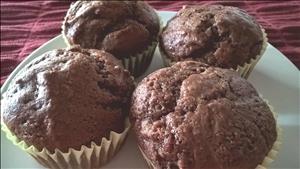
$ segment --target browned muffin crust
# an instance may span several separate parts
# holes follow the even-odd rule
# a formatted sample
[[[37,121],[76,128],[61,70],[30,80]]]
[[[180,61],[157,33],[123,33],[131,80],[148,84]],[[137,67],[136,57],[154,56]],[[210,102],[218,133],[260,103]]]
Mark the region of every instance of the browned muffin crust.
[[[15,77],[4,96],[2,108],[4,121],[7,126],[20,140],[24,140],[29,145],[33,145],[40,150],[45,147],[52,152],[57,148],[65,153],[69,148],[79,149],[83,145],[89,146],[93,140],[97,144],[101,143],[102,137],[107,137],[111,131],[122,132],[124,129],[124,120],[128,112],[128,102],[134,87],[132,78],[127,70],[124,70],[119,61],[110,54],[97,50],[85,50],[77,48],[70,49],[59,49],[48,52],[28,66],[19,74]]]
[[[182,9],[171,19],[163,30],[159,40],[161,49],[171,61],[175,61],[192,60],[204,62],[210,65],[225,68],[237,68],[238,65],[242,65],[258,55],[262,49],[263,41],[263,34],[259,25],[254,18],[250,16],[244,11],[238,8],[234,7],[215,5],[210,6],[187,6]]]
[[[228,169],[253,169],[262,162],[264,158],[270,150],[277,137],[276,126],[275,120],[268,106],[260,97],[252,85],[233,71],[219,68],[209,67],[199,62],[188,61],[178,63],[170,67],[161,69],[153,73],[140,82],[132,97],[130,117],[139,145],[148,158],[153,162],[155,168],[165,168],[196,169],[202,168],[209,169],[225,168]]]
[[[77,44],[84,48],[102,49],[113,54],[118,58],[127,57],[132,54],[135,54],[143,50],[154,41],[155,41],[159,31],[159,20],[157,15],[153,8],[146,3],[141,1],[77,1],[71,5],[63,23],[63,33],[71,45]]]

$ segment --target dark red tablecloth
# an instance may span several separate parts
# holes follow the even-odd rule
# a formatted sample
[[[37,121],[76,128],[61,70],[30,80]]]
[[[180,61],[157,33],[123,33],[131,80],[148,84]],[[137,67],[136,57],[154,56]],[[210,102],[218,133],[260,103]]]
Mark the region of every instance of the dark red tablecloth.
[[[59,0],[53,1],[33,1],[1,1],[1,86],[7,77],[20,62],[34,50],[47,41],[60,34],[61,28],[61,23],[71,1],[63,1]],[[255,16],[258,21],[267,31],[270,44],[272,44],[283,53],[300,69],[300,1],[228,1],[224,2],[210,1],[176,1],[151,1],[150,4],[158,10],[170,10],[175,11],[181,8],[182,5],[191,4],[219,4],[235,6],[239,7],[248,11],[251,15]]]

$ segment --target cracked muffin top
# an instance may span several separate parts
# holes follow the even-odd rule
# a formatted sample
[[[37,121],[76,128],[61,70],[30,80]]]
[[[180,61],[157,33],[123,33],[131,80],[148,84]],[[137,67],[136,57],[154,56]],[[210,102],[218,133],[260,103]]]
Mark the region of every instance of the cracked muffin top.
[[[208,168],[245,169],[253,169],[260,164],[271,149],[277,137],[276,126],[276,122],[270,109],[266,103],[260,97],[252,85],[232,70],[210,67],[199,62],[191,61],[179,62],[170,67],[161,69],[151,74],[139,83],[132,96],[130,118],[137,137],[138,143],[144,153],[156,168],[170,168],[191,169]]]
[[[41,56],[26,67],[15,77],[5,94],[1,107],[2,109],[4,122],[13,134],[15,134],[20,140],[24,140],[29,145],[33,145],[40,150],[46,148],[54,153],[55,148],[65,152],[70,148],[79,149],[83,145],[89,146],[93,140],[96,144],[101,143],[102,137],[107,137],[111,131],[122,132],[124,128],[125,117],[127,116],[129,106],[128,105],[134,86],[133,81],[128,71],[123,69],[120,62],[110,54],[97,50],[86,50],[78,48],[73,48],[69,49],[59,49],[48,52]]]
[[[118,58],[127,57],[132,54],[140,52],[149,46],[152,42],[156,40],[160,28],[159,24],[159,20],[157,15],[153,8],[146,3],[141,1],[77,1],[70,6],[62,26],[63,34],[68,42],[72,45],[77,44],[84,48],[102,49],[113,54]]]
[[[210,65],[225,68],[232,68],[236,69],[238,65],[242,65],[245,63],[250,62],[251,58],[255,58],[259,54],[262,49],[263,43],[263,34],[261,28],[254,18],[250,16],[244,11],[235,7],[216,5],[210,6],[185,6],[168,22],[159,39],[162,52],[173,62],[187,60],[201,61]]]

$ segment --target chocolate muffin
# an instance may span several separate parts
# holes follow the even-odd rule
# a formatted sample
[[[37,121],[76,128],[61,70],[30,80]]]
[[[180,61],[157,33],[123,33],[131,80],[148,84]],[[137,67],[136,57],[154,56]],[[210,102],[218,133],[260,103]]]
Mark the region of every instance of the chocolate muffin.
[[[95,50],[86,50],[78,48],[72,48],[70,49],[59,49],[48,52],[41,56],[32,63],[23,69],[14,79],[5,93],[3,101],[2,108],[4,122],[9,130],[20,140],[25,141],[28,146],[32,145],[40,151],[45,148],[53,153],[55,149],[66,152],[71,148],[78,150],[84,145],[90,147],[92,141],[99,145],[104,137],[109,138],[110,132],[114,131],[119,133],[123,132],[125,127],[124,123],[128,112],[128,102],[134,87],[132,78],[127,70],[124,69],[119,61],[110,54],[103,51]]]
[[[261,55],[264,50],[264,44],[266,40],[265,36],[260,26],[255,19],[239,8],[227,6],[215,5],[210,6],[185,6],[171,19],[163,29],[159,39],[161,52],[166,59],[166,63],[188,60],[200,61],[216,67],[237,69],[238,67],[251,62],[251,59],[255,59]]]
[[[68,11],[62,26],[62,33],[64,36],[67,43],[71,45],[79,45],[84,48],[102,49],[112,54],[119,59],[122,60],[125,67],[135,74],[141,74],[144,70],[150,64],[157,41],[157,37],[160,29],[159,20],[155,10],[146,3],[141,1],[78,1],[73,3]]]
[[[138,144],[142,151],[145,155],[146,159],[150,161],[153,168],[164,168],[197,169],[201,168],[210,169],[222,168],[231,169],[254,169],[263,161],[272,147],[277,137],[276,122],[272,113],[268,106],[259,96],[257,92],[250,83],[231,70],[212,67],[195,61],[187,61],[183,62],[179,62],[170,67],[161,69],[151,74],[138,84],[132,98],[130,118],[137,138]]]

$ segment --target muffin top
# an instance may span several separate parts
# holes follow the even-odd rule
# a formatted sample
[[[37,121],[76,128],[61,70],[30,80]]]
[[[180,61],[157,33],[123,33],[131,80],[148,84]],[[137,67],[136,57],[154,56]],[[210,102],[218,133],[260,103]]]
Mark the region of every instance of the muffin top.
[[[78,1],[73,3],[68,11],[62,26],[63,32],[68,42],[72,45],[77,44],[84,48],[102,49],[113,54],[118,58],[127,57],[132,54],[135,54],[143,50],[155,40],[158,34],[160,26],[159,25],[159,20],[157,15],[153,8],[146,3],[141,1]]]
[[[252,85],[233,71],[219,68],[210,67],[199,62],[189,61],[175,63],[172,67],[161,69],[153,73],[140,82],[132,97],[130,118],[138,140],[138,144],[146,155],[153,163],[156,168],[175,168],[186,169],[184,168],[196,169],[200,168],[253,169],[262,162],[264,158],[270,150],[277,137],[276,127],[276,123],[272,113],[268,106],[260,97]]]
[[[16,76],[5,93],[2,106],[3,116],[4,122],[13,134],[15,134],[20,140],[24,140],[29,145],[34,145],[37,149],[41,150],[45,147],[53,153],[56,148],[64,152],[68,151],[68,148],[73,148],[78,150],[83,145],[89,146],[93,140],[96,144],[101,143],[101,138],[109,136],[110,131],[121,132],[124,130],[124,120],[128,112],[128,102],[134,87],[132,79],[128,71],[123,69],[119,61],[110,54],[97,50],[85,50],[77,48],[70,49],[59,49],[48,52],[41,56],[26,67]]]
[[[178,11],[178,12],[167,24],[163,30],[159,40],[162,52],[172,61],[177,61],[190,60],[201,61],[210,65],[225,68],[237,68],[238,65],[242,65],[247,62],[250,62],[251,58],[255,58],[261,51],[263,43],[263,34],[259,25],[254,18],[250,16],[244,11],[238,8],[234,7],[215,5],[210,6],[187,6]]]

